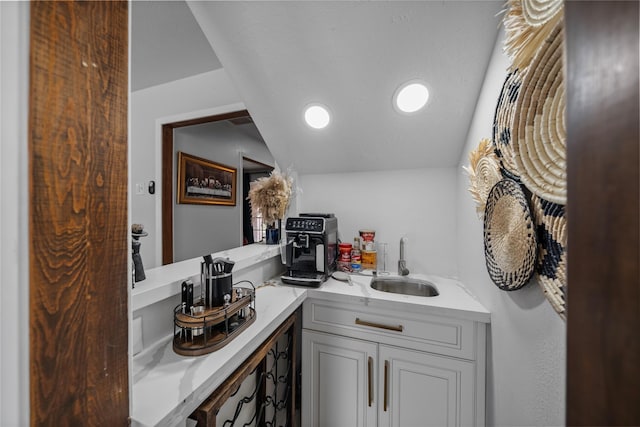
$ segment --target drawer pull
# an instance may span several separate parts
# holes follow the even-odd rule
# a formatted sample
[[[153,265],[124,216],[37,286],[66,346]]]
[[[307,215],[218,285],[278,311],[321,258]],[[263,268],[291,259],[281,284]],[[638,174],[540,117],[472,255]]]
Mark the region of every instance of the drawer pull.
[[[373,359],[369,355],[368,360],[368,404],[370,408],[372,406],[373,396]]]
[[[388,404],[388,373],[389,363],[386,359],[384,365],[384,412],[388,411],[387,410]]]
[[[358,325],[371,327],[388,330],[399,332],[403,332],[403,326],[401,325],[395,326],[391,325],[387,325],[376,323],[366,321],[359,319],[361,318],[356,318],[355,323],[356,324]]]

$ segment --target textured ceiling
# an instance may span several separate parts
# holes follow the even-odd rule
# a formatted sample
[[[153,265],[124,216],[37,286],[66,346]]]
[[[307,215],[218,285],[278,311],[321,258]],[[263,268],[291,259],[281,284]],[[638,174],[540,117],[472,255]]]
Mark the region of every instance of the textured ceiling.
[[[138,90],[220,68],[222,67],[220,63],[190,10],[184,1],[133,1],[131,8],[131,91]]]
[[[292,166],[300,173],[316,173],[456,166],[458,162],[497,35],[503,1],[437,1],[314,2],[210,2],[186,1],[227,72],[277,161],[283,169]],[[427,109],[413,115],[400,115],[392,108],[391,99],[399,84],[418,77],[428,83],[431,94]],[[329,127],[321,131],[309,129],[302,120],[303,107],[313,101],[329,106],[333,117]]]

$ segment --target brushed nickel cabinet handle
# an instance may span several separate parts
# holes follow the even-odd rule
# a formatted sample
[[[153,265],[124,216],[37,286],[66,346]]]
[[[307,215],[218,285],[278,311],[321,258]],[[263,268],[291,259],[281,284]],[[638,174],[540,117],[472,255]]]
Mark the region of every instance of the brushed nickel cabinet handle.
[[[388,369],[389,365],[387,360],[385,360],[384,371],[384,412],[388,411],[387,410],[388,404]]]
[[[388,330],[399,332],[403,332],[403,326],[401,325],[396,326],[392,325],[387,325],[361,320],[360,318],[356,318],[355,323],[356,324],[358,325],[371,327]]]
[[[373,398],[373,377],[372,379],[373,373],[373,360],[371,356],[369,356],[368,359],[368,404],[370,408],[372,406]]]

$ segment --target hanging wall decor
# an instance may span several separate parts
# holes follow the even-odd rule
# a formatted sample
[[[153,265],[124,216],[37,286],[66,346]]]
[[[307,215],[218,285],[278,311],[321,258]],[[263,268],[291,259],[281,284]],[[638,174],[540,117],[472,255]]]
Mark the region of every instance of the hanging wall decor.
[[[564,118],[565,112],[565,102],[563,78],[563,26],[561,20],[542,47],[541,46],[523,78],[521,91],[516,102],[516,109],[514,115],[512,139],[515,163],[522,182],[532,193],[546,200],[563,205],[566,204],[566,134]]]
[[[536,275],[547,299],[562,319],[566,321],[565,310],[566,283],[567,237],[565,207],[542,199],[534,195],[531,200],[533,217],[536,227],[539,253],[536,265]]]
[[[537,240],[534,225],[527,200],[520,184],[510,179],[503,179],[493,187],[487,199],[484,218],[484,241],[486,265],[490,278],[500,289],[509,291],[519,289],[528,283],[534,272],[537,256]]]
[[[489,277],[500,289],[509,291],[520,289],[535,275],[547,299],[562,319],[566,319],[566,270],[567,248],[565,207],[566,201],[566,156],[565,99],[563,77],[563,0],[508,0],[504,18],[505,38],[504,49],[511,62],[496,105],[491,146],[502,179],[493,186],[487,195],[486,187],[497,178],[487,167],[479,178],[480,160],[489,157],[488,147],[481,145],[469,155],[470,165],[467,169],[471,183],[469,190],[476,202],[476,210],[484,210],[484,235],[485,257]]]
[[[515,162],[514,157],[512,138],[513,115],[515,111],[516,103],[522,83],[522,73],[515,69],[509,72],[503,84],[498,100],[495,112],[493,126],[493,137],[492,142],[495,149],[495,153],[500,163],[500,168],[503,175],[508,178],[513,179],[519,182],[520,179]]]
[[[177,197],[177,203],[182,204],[219,205],[236,206],[236,181],[237,169],[232,167],[217,163],[210,160],[179,151],[177,162],[178,167],[176,193]]]
[[[539,27],[544,25],[558,15],[558,13],[562,10],[564,1],[562,0],[521,0],[522,6],[523,16],[527,23],[533,27]]]
[[[470,183],[469,191],[476,203],[476,212],[481,220],[484,214],[486,201],[490,191],[495,184],[502,179],[497,159],[495,155],[493,146],[487,138],[481,140],[477,148],[469,153],[469,167],[463,167],[468,174]]]
[[[507,4],[508,8],[503,19],[505,30],[505,51],[511,60],[511,69],[517,69],[524,70],[529,64],[539,49],[558,23],[562,21],[562,15],[563,0],[509,0]]]
[[[567,248],[565,207],[566,201],[566,154],[565,101],[563,62],[563,2],[559,0],[508,0],[509,8],[504,18],[505,32],[505,50],[512,60],[511,73],[521,69],[521,83],[511,118],[511,144],[513,164],[522,183],[531,193],[531,207],[534,219],[538,244],[538,258],[536,262],[536,277],[547,299],[562,319],[566,319],[566,294],[567,290],[566,271]],[[499,139],[495,143],[498,147]]]

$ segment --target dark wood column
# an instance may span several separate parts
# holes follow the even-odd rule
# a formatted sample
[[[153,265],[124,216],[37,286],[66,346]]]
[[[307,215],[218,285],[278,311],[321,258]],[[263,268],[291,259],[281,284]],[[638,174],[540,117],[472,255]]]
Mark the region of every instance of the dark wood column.
[[[128,4],[124,1],[32,1],[31,6],[30,40],[29,194],[30,218],[30,388],[31,426],[123,426],[129,423],[127,297],[128,293],[127,266],[130,249],[127,245],[127,133],[128,65]],[[21,325],[16,325],[16,333],[22,333]]]
[[[640,425],[640,196],[639,117],[640,113],[639,58],[639,3],[635,1],[566,1],[565,6],[566,35],[568,186],[568,276],[567,425]]]

